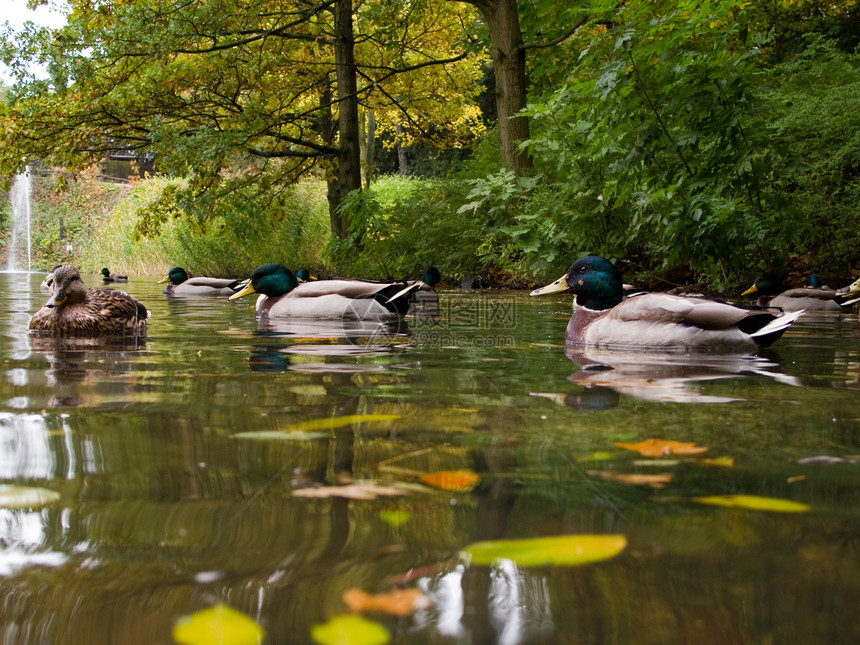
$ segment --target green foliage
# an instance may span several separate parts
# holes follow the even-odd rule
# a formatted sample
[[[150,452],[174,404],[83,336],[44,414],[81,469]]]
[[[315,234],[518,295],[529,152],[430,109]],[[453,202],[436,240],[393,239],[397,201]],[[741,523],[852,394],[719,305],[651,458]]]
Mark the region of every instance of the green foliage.
[[[810,256],[815,268],[825,274],[841,273],[846,280],[851,274],[844,274],[846,267],[860,265],[860,246],[856,237],[860,227],[860,138],[860,55],[838,52],[833,42],[818,36],[808,36],[806,47],[792,61],[775,67],[769,96],[774,117],[769,124],[773,136],[792,143],[804,164],[782,182],[782,188],[790,197],[800,214],[800,219],[810,225],[797,252]]]
[[[234,193],[232,200],[218,200],[219,208],[206,220],[206,226],[193,226],[186,217],[178,216],[182,209],[172,199],[182,191],[181,182],[161,177],[140,181],[128,197],[118,204],[110,218],[102,223],[86,257],[80,259],[84,269],[95,270],[110,258],[124,258],[123,271],[148,275],[164,273],[172,266],[179,265],[197,275],[232,276],[248,275],[258,264],[280,262],[292,267],[320,265],[322,250],[328,238],[327,209],[324,184],[320,182],[301,182],[264,204],[251,200],[240,192]],[[156,229],[148,228],[146,237],[140,234],[140,213],[160,212],[160,226]]]
[[[560,268],[575,254],[593,252],[650,266],[669,276],[690,275],[719,287],[741,279],[752,263],[775,263],[805,233],[799,225],[787,225],[788,209],[774,182],[786,168],[784,151],[768,137],[755,47],[745,47],[738,37],[730,3],[632,3],[619,7],[609,30],[586,47],[567,79],[547,100],[530,104],[526,111],[534,127],[528,147],[541,174],[536,182],[519,181],[515,195],[502,194],[518,208],[510,210],[504,231],[522,252],[527,269],[544,275],[548,257]]]
[[[459,278],[468,273],[485,271],[494,259],[493,251],[485,252],[481,247],[488,233],[488,226],[481,218],[465,216],[457,212],[457,205],[464,201],[463,183],[453,180],[426,180],[396,176],[385,176],[376,181],[367,191],[351,193],[342,206],[351,226],[348,237],[342,240],[332,238],[325,252],[326,261],[335,272],[376,279],[417,277],[425,266],[434,265],[447,277]]]

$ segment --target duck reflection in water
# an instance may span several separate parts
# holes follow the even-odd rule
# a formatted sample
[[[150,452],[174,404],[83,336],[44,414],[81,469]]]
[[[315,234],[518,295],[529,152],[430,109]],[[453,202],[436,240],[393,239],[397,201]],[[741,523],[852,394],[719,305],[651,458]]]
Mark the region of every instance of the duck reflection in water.
[[[126,363],[130,354],[147,350],[147,340],[138,336],[81,337],[29,335],[29,343],[32,352],[44,355],[48,365],[45,373],[47,385],[58,389],[47,403],[52,407],[80,407],[102,399],[104,392],[94,393],[96,386],[105,383],[107,379],[126,372],[120,366]]]
[[[740,397],[721,396],[702,392],[700,385],[704,383],[732,379],[767,378],[786,385],[800,386],[798,378],[781,373],[779,362],[763,356],[632,351],[568,347],[565,355],[580,368],[569,377],[570,381],[583,387],[585,391],[575,394],[531,393],[535,396],[543,396],[563,405],[580,409],[605,409],[616,406],[621,395],[647,400],[680,403],[722,403],[746,400]],[[607,394],[607,390],[613,392],[615,396]]]
[[[282,372],[286,371],[367,372],[412,367],[407,365],[371,363],[341,362],[346,359],[364,356],[394,355],[402,353],[409,344],[409,330],[406,320],[378,321],[347,320],[343,321],[263,318],[259,320],[258,333],[270,340],[283,338],[284,344],[268,343],[255,347],[249,359],[249,368],[254,371]]]

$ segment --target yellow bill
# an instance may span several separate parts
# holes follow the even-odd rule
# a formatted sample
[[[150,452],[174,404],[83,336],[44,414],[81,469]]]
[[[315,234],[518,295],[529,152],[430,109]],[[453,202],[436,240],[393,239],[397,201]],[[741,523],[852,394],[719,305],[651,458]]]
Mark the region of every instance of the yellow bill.
[[[244,285],[243,289],[233,295],[229,296],[228,300],[235,300],[246,296],[251,294],[256,293],[250,280],[248,283]]]
[[[570,288],[567,281],[568,277],[567,273],[555,281],[545,286],[532,290],[529,295],[534,296],[546,295],[565,291]]]

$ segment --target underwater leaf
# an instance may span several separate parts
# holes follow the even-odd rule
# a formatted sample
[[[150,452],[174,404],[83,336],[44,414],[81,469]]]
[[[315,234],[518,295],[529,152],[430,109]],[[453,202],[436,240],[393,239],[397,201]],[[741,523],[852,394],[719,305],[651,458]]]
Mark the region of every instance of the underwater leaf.
[[[269,431],[254,431],[239,433],[231,436],[232,438],[250,440],[266,440],[289,441],[298,441],[302,442],[328,438],[328,434],[320,432],[286,431],[271,430]]]
[[[821,456],[816,456],[799,459],[796,463],[803,465],[831,465],[835,464],[848,463],[848,460],[840,457],[825,455],[819,455]]]
[[[321,645],[384,645],[390,641],[391,637],[383,625],[356,614],[335,616],[328,623],[311,626],[311,635],[313,640]]]
[[[408,522],[412,515],[409,511],[401,510],[381,510],[378,515],[384,522],[393,528],[397,528]]]
[[[386,414],[368,414],[366,415],[358,414],[356,415],[347,415],[339,417],[331,417],[309,420],[293,425],[288,428],[289,431],[303,431],[326,430],[342,427],[358,423],[365,423],[390,421],[401,418],[402,415]]]
[[[514,540],[506,540],[479,542],[466,547],[460,554],[462,558],[476,565],[490,565],[499,560],[512,560],[517,566],[572,565],[579,565],[612,558],[622,551],[627,545],[626,537],[622,535],[573,535]]]
[[[600,477],[606,480],[610,480],[629,485],[647,485],[657,489],[663,488],[666,484],[671,482],[673,477],[672,473],[665,472],[663,473],[643,474],[637,473],[620,473],[613,471],[600,471],[592,470],[587,472],[588,475]]]
[[[61,496],[56,492],[45,488],[5,485],[0,487],[0,508],[15,509],[33,508],[45,506],[59,500]]]
[[[726,467],[730,468],[734,466],[734,458],[727,456],[721,456],[723,457],[709,458],[705,458],[697,460],[696,463],[707,465],[722,467]]]
[[[387,593],[372,595],[356,588],[345,591],[342,597],[344,603],[354,612],[371,611],[377,611],[398,616],[407,616],[413,614],[416,610],[424,609],[432,605],[430,598],[418,589],[396,589]]]
[[[596,451],[598,452],[591,453],[587,455],[583,455],[576,458],[576,463],[585,463],[599,461],[606,461],[612,459],[612,454],[608,452],[604,451]]]
[[[455,471],[441,471],[429,473],[425,473],[420,476],[421,482],[429,486],[443,490],[465,492],[471,491],[477,484],[479,480],[479,476],[471,470],[459,470]]]
[[[173,630],[173,637],[176,642],[185,645],[210,645],[216,643],[220,645],[251,645],[262,643],[265,632],[256,622],[246,615],[224,604],[220,604],[181,618],[176,623]]]
[[[351,499],[359,499],[366,500],[375,499],[381,496],[389,496],[406,494],[403,489],[367,482],[369,483],[356,483],[340,486],[334,486],[299,488],[292,491],[292,495],[296,497],[318,498],[341,497]]]
[[[698,446],[694,443],[687,443],[670,440],[646,439],[638,443],[615,443],[616,446],[629,450],[638,452],[642,455],[648,457],[661,457],[673,454],[678,455],[686,455],[699,454],[707,451],[708,447],[702,447]]]
[[[783,499],[763,497],[748,495],[719,495],[715,496],[696,497],[692,500],[699,503],[729,507],[779,512],[806,512],[811,508],[806,504]]]

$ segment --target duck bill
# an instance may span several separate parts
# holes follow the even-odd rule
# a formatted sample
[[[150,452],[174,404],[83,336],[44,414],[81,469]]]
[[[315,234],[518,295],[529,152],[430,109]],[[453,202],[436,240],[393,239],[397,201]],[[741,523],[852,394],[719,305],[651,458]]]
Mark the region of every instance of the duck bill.
[[[170,282],[170,278],[169,277],[165,277],[157,282],[157,284],[164,284]]]
[[[841,288],[836,291],[841,296],[845,296],[860,293],[860,278],[853,283],[847,287]]]
[[[740,295],[744,296],[749,295],[756,293],[758,290],[755,284],[754,284],[746,290]]]
[[[229,296],[228,300],[235,300],[246,296],[251,294],[256,293],[250,281],[240,290],[236,293]]]
[[[66,299],[64,291],[61,289],[57,289],[50,298],[45,304],[45,307],[49,308],[60,307],[63,305]]]
[[[570,287],[567,281],[568,277],[567,273],[555,281],[545,286],[535,289],[529,293],[530,296],[539,296],[566,291],[570,288]]]

